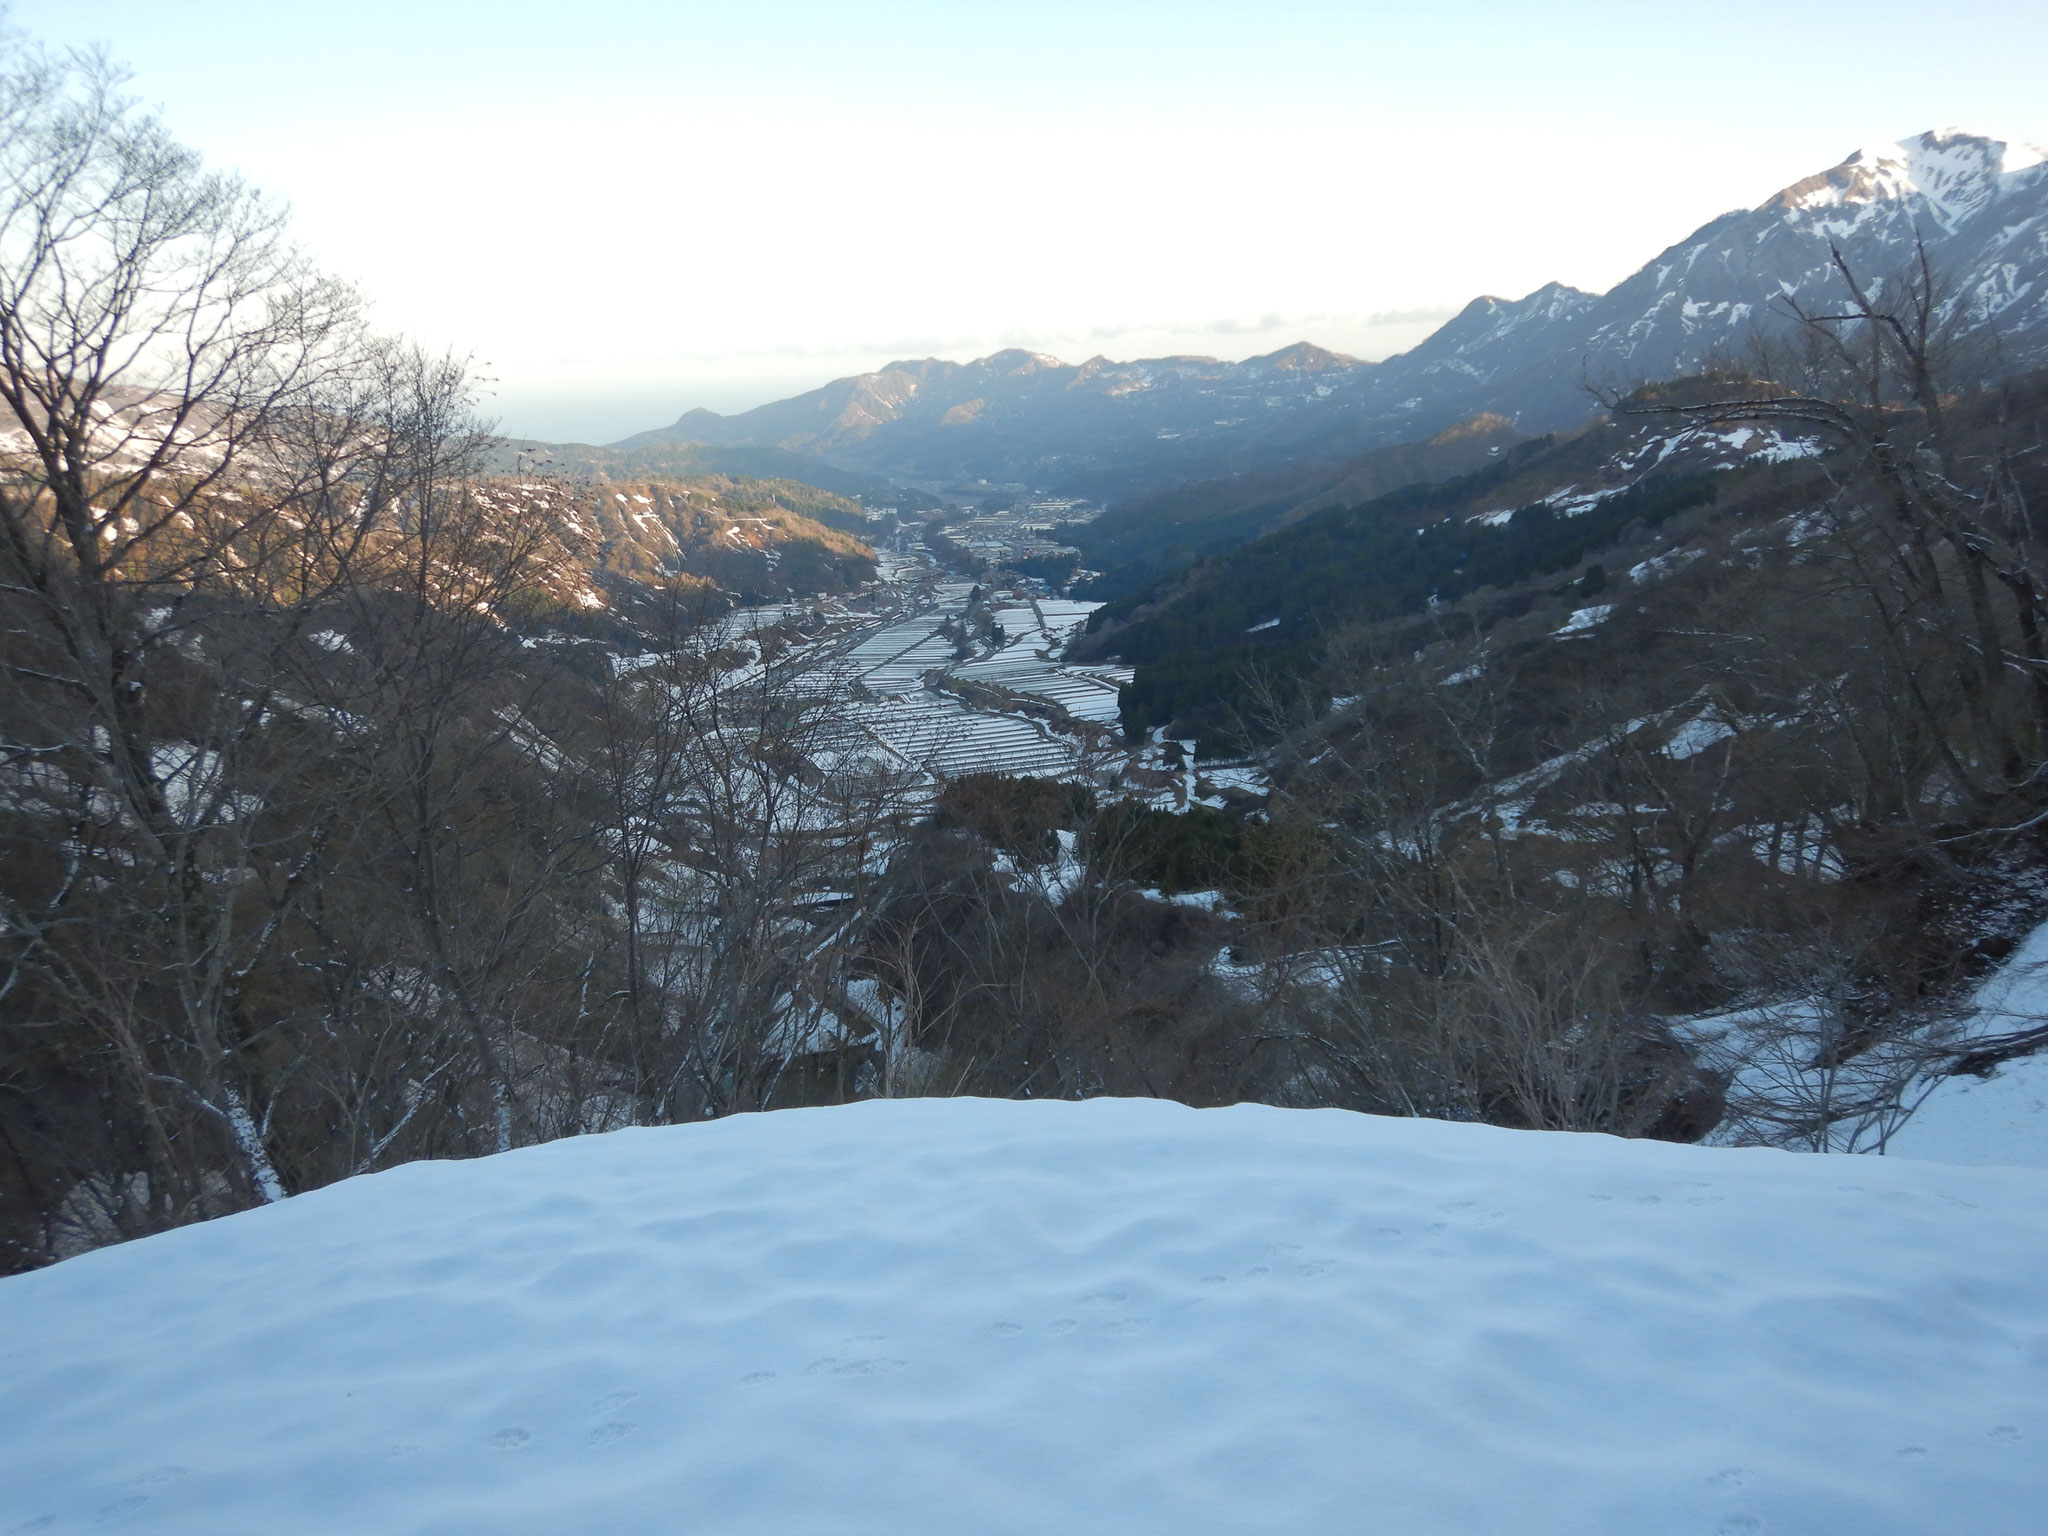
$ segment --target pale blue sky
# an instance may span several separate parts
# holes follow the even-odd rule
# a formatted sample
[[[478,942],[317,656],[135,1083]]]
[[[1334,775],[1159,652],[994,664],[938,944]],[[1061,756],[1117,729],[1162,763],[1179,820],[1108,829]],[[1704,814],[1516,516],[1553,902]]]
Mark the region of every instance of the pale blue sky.
[[[185,140],[291,201],[309,247],[372,294],[386,323],[473,352],[491,376],[508,431],[613,438],[702,403],[731,410],[901,355],[969,355],[1016,343],[1069,356],[1260,352],[1302,337],[1370,356],[1413,344],[1429,324],[1372,317],[1453,307],[1483,291],[1517,296],[1551,278],[1603,289],[1707,219],[1869,146],[1945,124],[2048,141],[2048,6],[2033,4],[1457,4],[932,4],[356,3],[328,8],[237,0],[14,0],[14,24],[51,42],[106,41]]]

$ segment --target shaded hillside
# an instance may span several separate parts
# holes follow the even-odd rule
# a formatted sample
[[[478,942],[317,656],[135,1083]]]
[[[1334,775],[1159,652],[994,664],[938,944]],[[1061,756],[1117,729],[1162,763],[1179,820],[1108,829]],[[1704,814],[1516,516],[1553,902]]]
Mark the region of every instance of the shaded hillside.
[[[1382,449],[1345,461],[1303,461],[1265,471],[1171,487],[1115,504],[1096,520],[1067,530],[1086,566],[1106,573],[1087,588],[1085,595],[1106,599],[1131,595],[1164,571],[1260,536],[1325,507],[1359,504],[1408,485],[1474,473],[1522,438],[1502,417],[1481,415],[1425,441]]]
[[[1124,698],[1124,723],[1133,733],[1178,720],[1212,747],[1228,747],[1259,686],[1312,675],[1330,633],[1347,625],[1448,610],[1468,593],[1568,578],[1581,598],[1596,595],[1607,576],[1578,570],[1627,536],[1642,536],[1673,517],[1714,500],[1724,473],[1781,464],[1795,476],[1815,445],[1752,429],[1718,433],[1628,421],[1510,446],[1479,472],[1437,483],[1412,485],[1355,506],[1324,508],[1258,540],[1156,579],[1149,587],[1097,610],[1078,651],[1089,657],[1115,656],[1139,668]]]

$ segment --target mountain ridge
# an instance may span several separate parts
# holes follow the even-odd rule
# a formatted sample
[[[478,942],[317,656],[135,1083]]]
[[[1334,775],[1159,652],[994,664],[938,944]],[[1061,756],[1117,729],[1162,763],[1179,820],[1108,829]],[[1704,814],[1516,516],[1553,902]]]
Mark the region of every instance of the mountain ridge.
[[[2032,144],[1943,128],[1868,150],[1704,223],[1602,294],[1551,281],[1517,300],[1482,294],[1414,348],[1374,364],[1302,342],[1235,363],[1191,356],[1073,363],[1016,347],[968,361],[904,360],[730,417],[699,409],[614,447],[683,443],[770,447],[859,472],[908,479],[962,478],[1054,484],[1113,499],[1170,483],[1240,473],[1303,456],[1339,459],[1431,435],[1479,413],[1501,414],[1526,434],[1571,428],[1588,416],[1593,403],[1560,379],[1629,384],[1701,371],[1787,319],[1786,301],[1818,302],[1838,287],[1831,248],[1858,271],[1879,278],[1902,266],[1920,240],[1953,288],[1950,306],[1962,326],[1996,335],[2015,370],[2048,362],[2048,158]]]

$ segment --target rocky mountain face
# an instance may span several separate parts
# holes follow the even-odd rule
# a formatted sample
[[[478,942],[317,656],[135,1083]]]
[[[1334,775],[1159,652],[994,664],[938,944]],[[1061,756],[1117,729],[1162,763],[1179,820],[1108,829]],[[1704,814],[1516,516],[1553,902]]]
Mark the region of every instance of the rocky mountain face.
[[[841,468],[906,479],[1026,480],[1114,498],[1172,483],[1253,471],[1302,455],[1337,459],[1429,436],[1478,413],[1498,413],[1525,434],[1575,426],[1592,408],[1579,382],[1620,385],[1678,376],[1743,353],[1754,335],[1788,323],[1787,302],[1823,306],[1842,292],[1830,248],[1873,281],[1895,281],[1921,240],[1962,324],[1997,337],[2006,364],[2026,368],[2048,360],[2048,164],[2039,150],[1963,132],[1927,132],[1878,153],[1862,152],[1763,201],[1711,221],[1602,296],[1551,283],[1516,301],[1482,296],[1413,350],[1373,365],[1304,344],[1236,364],[1192,357],[1070,365],[1040,354],[1011,350],[968,363],[906,361],[731,417],[693,410],[670,427],[624,440],[623,450],[685,443],[779,449]]]

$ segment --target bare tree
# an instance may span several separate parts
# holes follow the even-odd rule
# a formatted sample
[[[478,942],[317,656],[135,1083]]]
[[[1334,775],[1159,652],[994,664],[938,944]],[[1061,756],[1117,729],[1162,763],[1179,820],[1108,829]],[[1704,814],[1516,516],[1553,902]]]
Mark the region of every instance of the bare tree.
[[[763,637],[730,622],[679,628],[655,652],[620,670],[605,692],[594,762],[602,789],[602,831],[621,967],[620,1017],[614,1050],[629,1067],[639,1115],[657,1122],[756,1109],[817,1096],[846,1097],[882,1042],[858,1043],[872,1029],[842,1004],[859,921],[866,912],[889,831],[907,817],[906,774],[879,761],[803,671],[762,665]]]
[[[2039,448],[1986,393],[1991,370],[1966,330],[1966,310],[1936,272],[1923,244],[1908,269],[1881,277],[1854,271],[1838,250],[1832,254],[1841,298],[1825,308],[1785,301],[1795,324],[1790,343],[1759,352],[1761,383],[1704,399],[1613,398],[1608,402],[1629,413],[1675,415],[1699,421],[1756,421],[1810,433],[1842,451],[1836,495],[1816,520],[1835,542],[1894,659],[1901,693],[1954,788],[1988,811],[2010,800],[2029,805],[2040,798],[2048,725],[2048,553],[2023,488],[2022,460]]]
[[[2048,819],[2048,551],[2040,518],[2039,381],[1998,380],[1997,361],[1968,331],[1967,296],[1952,291],[1921,246],[1901,272],[1860,273],[1835,251],[1836,300],[1821,307],[1786,302],[1793,324],[1788,342],[1759,350],[1752,382],[1670,401],[1652,393],[1610,402],[1625,411],[1709,422],[1756,422],[1811,436],[1827,447],[1828,496],[1802,520],[1786,573],[1800,577],[1801,598],[1763,624],[1799,676],[1762,646],[1750,661],[1776,694],[1780,717],[1801,722],[1780,753],[1807,784],[1803,803],[1782,795],[1767,845],[1823,849],[1839,868],[1867,872],[1911,865],[1949,886],[1967,884],[1966,865],[1992,858]],[[1815,974],[1850,973],[1763,1033],[1786,1039],[1784,1080],[1798,1089],[1785,1113],[1821,1128],[1799,1134],[1826,1138],[1835,1119],[1883,1125],[1916,1068],[1973,1060],[1941,1019],[1909,1007],[1916,989],[1897,978],[1896,943],[1835,944]],[[1784,644],[1803,614],[1828,616],[1830,669],[1815,676],[1813,643]],[[2048,1025],[2014,1029],[1998,1051],[2020,1055],[2048,1040]],[[1840,996],[1891,993],[1893,1013],[1882,1022]],[[1857,1093],[1837,1098],[1832,1085],[1845,1069],[1865,1080]]]
[[[120,92],[119,74],[99,55],[52,56],[13,46],[0,72],[0,419],[10,428],[0,472],[0,594],[7,630],[4,743],[25,875],[5,892],[11,1027],[43,1029],[52,1008],[95,1021],[100,1044],[143,1106],[146,1222],[164,1222],[211,1199],[191,1130],[195,1114],[234,1146],[240,1189],[261,1200],[284,1194],[251,1075],[252,1029],[238,1002],[251,965],[277,935],[244,889],[254,847],[281,836],[265,787],[288,777],[263,740],[304,619],[320,605],[352,536],[347,508],[331,494],[352,445],[330,437],[310,459],[292,433],[356,364],[358,332],[354,296],[313,272],[283,234],[282,212],[232,177],[208,171]],[[192,626],[200,612],[226,617],[256,602],[284,616],[257,629],[225,619],[203,647]]]

